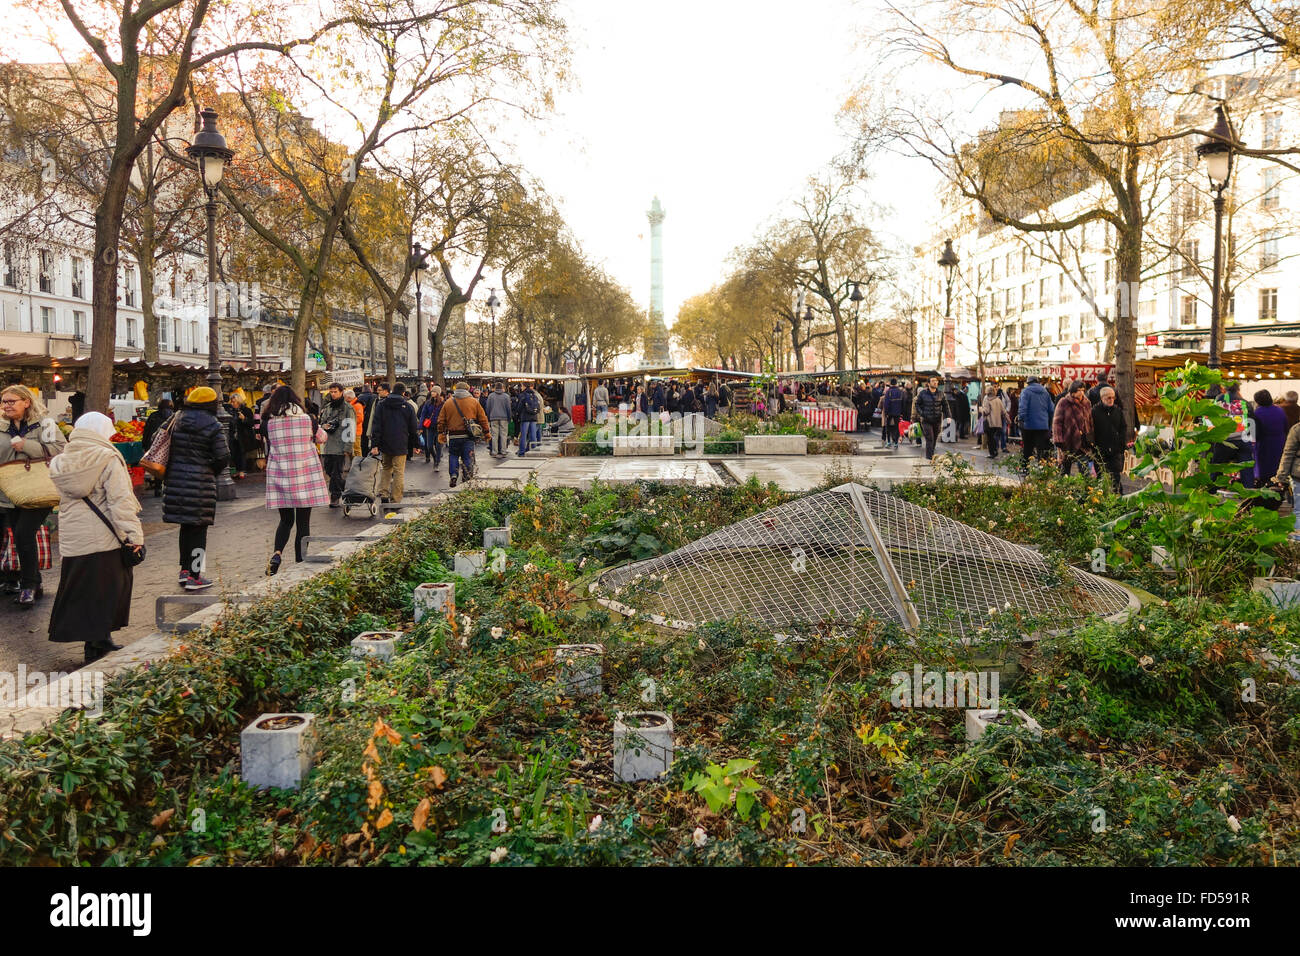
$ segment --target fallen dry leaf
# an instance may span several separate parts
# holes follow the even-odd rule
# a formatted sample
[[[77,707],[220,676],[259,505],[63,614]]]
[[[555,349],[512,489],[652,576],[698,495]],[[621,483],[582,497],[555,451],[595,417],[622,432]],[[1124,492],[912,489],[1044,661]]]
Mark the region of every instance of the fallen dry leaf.
[[[413,829],[417,832],[423,831],[425,829],[431,806],[430,798],[426,797],[420,801],[414,812],[412,820]]]
[[[1015,844],[1021,836],[1017,833],[1013,833],[1008,837],[1003,850],[1003,856],[1009,858],[1013,850]]]
[[[382,830],[392,823],[394,818],[391,810],[385,808],[376,822],[376,830]]]
[[[175,809],[171,808],[160,812],[152,818],[151,825],[156,829],[161,829],[166,826],[175,813]]]

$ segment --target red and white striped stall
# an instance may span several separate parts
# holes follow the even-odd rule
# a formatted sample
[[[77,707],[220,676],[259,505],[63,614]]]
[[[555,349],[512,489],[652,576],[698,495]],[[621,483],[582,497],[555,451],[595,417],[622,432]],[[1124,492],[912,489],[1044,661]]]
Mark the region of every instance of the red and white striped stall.
[[[802,407],[800,411],[808,424],[813,427],[844,432],[853,432],[857,426],[857,412],[855,408],[833,407]]]

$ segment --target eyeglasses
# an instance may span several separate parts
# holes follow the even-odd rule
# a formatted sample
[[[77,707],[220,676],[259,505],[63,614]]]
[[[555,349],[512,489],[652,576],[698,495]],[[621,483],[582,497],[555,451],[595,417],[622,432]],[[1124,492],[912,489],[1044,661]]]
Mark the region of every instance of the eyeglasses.
[[[27,401],[24,399],[0,399],[0,405],[15,405],[22,401]]]

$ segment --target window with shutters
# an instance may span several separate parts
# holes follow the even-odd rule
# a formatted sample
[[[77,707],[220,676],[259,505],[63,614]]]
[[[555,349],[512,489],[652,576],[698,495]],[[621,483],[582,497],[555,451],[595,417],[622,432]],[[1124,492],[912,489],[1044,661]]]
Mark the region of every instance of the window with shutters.
[[[1259,289],[1259,317],[1260,321],[1276,320],[1278,309],[1278,290],[1274,288]]]
[[[1280,192],[1281,170],[1276,167],[1268,167],[1263,172],[1263,192],[1261,200],[1261,206],[1266,209],[1277,209],[1280,205]]]

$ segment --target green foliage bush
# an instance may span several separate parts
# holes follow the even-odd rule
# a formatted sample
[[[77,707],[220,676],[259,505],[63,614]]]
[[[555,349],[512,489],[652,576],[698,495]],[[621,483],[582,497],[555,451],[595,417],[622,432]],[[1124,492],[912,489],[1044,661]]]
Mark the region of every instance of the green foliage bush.
[[[792,496],[754,484],[708,492],[642,485],[571,490],[467,491],[336,569],[194,634],[179,655],[113,681],[102,721],[67,713],[46,731],[0,744],[0,862],[146,865],[283,864],[334,865],[780,865],[791,863],[1117,865],[1300,864],[1300,685],[1263,661],[1262,649],[1282,659],[1297,653],[1300,612],[1272,609],[1257,595],[1148,608],[1127,624],[1096,622],[1062,635],[1010,611],[992,620],[978,645],[963,645],[938,628],[914,636],[867,617],[849,628],[795,627],[781,637],[746,621],[713,622],[689,634],[667,634],[615,616],[586,597],[583,577],[599,566],[664,551]],[[936,504],[1002,520],[1036,542],[1079,554],[1097,532],[1095,490],[1043,476],[1018,499],[955,486],[932,488]],[[1013,726],[993,726],[978,744],[964,742],[961,710],[892,706],[894,675],[918,665],[943,671],[999,670],[1003,706],[1025,708],[1046,728],[1041,741]],[[316,712],[321,743],[317,765],[302,791],[253,792],[236,779],[238,732],[252,716],[277,708]],[[678,730],[678,757],[664,782],[630,785],[611,782],[613,715],[649,707],[671,711]],[[506,569],[457,584],[457,619],[410,623],[410,588],[444,576],[448,557],[509,516],[514,533]],[[605,648],[602,697],[571,698],[557,677],[553,647],[559,643],[601,643]],[[351,659],[346,644],[357,632],[382,626],[407,629],[410,638],[389,664]],[[1032,501],[1063,519],[1078,509],[1079,530],[1026,515]]]

